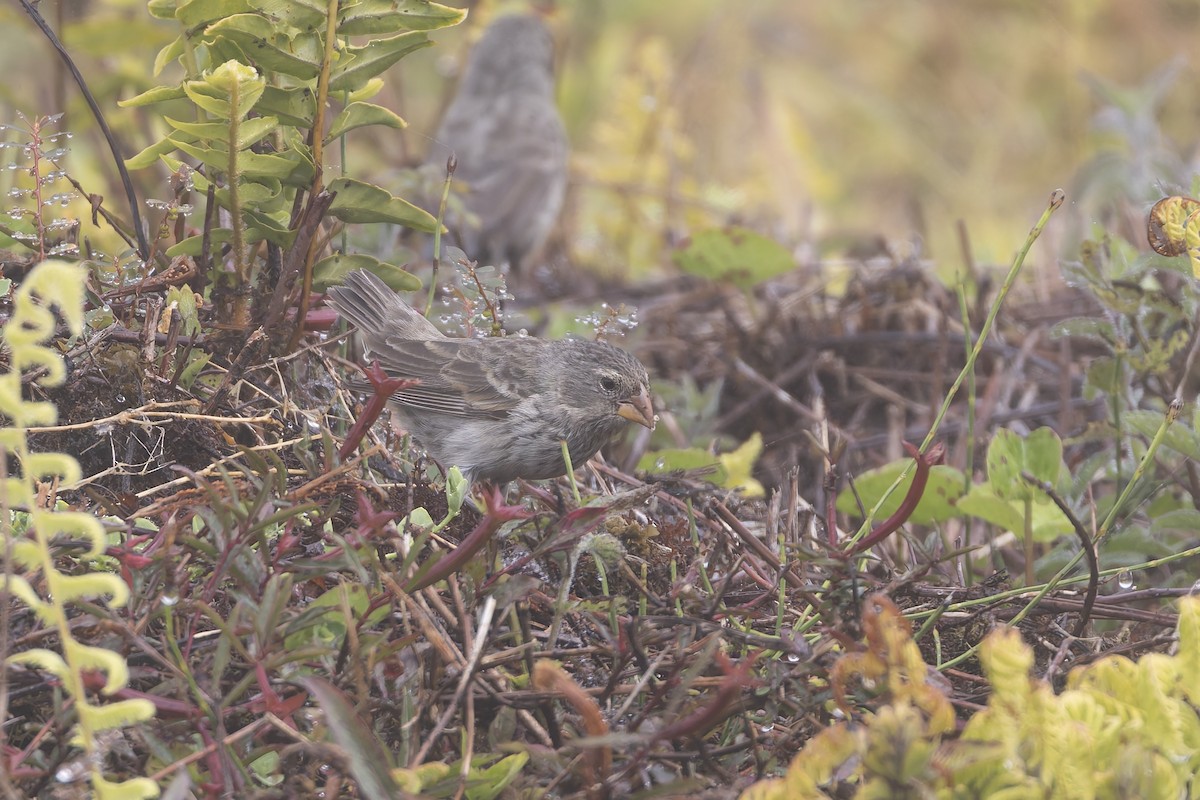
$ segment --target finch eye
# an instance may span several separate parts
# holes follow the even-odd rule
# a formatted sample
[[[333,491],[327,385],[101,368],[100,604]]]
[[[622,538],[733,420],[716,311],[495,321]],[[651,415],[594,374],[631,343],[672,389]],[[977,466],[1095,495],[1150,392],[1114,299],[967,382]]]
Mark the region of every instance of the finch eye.
[[[602,390],[609,393],[614,393],[618,387],[617,380],[610,376],[605,376],[600,379],[600,386]]]

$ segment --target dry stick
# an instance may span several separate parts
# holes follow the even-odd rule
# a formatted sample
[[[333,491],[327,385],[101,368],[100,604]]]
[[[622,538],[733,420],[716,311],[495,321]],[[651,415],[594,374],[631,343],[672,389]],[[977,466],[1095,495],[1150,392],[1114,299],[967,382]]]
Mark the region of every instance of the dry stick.
[[[751,532],[744,525],[726,506],[717,500],[712,505],[717,514],[737,535],[744,544],[778,573],[782,573],[782,577],[788,584],[802,593],[810,603],[816,603],[816,598],[810,596],[808,592],[804,590],[804,582],[802,578],[794,573],[791,568],[784,570],[780,561],[770,549]]]
[[[268,338],[264,330],[260,327],[253,331],[247,339],[243,347],[226,372],[221,382],[203,409],[204,414],[210,414],[228,395],[233,384],[240,379],[245,371],[257,357],[268,342]]]
[[[407,594],[389,574],[383,574],[381,579],[395,597],[402,602],[410,619],[420,628],[422,634],[444,663],[451,664],[461,669],[465,668],[466,659],[438,627],[427,608],[422,605],[415,596]]]
[[[765,377],[740,358],[736,358],[733,364],[739,373],[755,382],[770,393],[770,395],[793,411],[803,419],[812,423],[825,424],[828,420],[823,420],[819,415],[800,402],[791,394]],[[831,424],[830,428],[840,436],[847,437],[847,433]]]
[[[104,208],[102,196],[86,192],[81,183],[73,175],[65,174],[66,179],[81,196],[86,198],[90,201],[92,208],[92,224],[99,228],[97,216],[103,217],[104,219],[130,248],[137,249],[137,243],[131,238],[129,233],[122,226],[119,220]]]
[[[572,706],[582,719],[584,730],[589,737],[596,738],[607,736],[609,730],[596,701],[585,691],[556,663],[542,659],[535,664],[532,678],[534,686],[538,691],[559,693],[568,704]],[[586,754],[584,776],[586,784],[585,791],[588,798],[604,798],[603,784],[607,780],[612,768],[612,756],[611,747],[604,745],[583,748]]]
[[[302,275],[303,282],[295,326],[286,350],[296,350],[304,330],[304,323],[311,300],[311,264],[316,234],[336,196],[336,192],[322,190],[310,197],[297,226],[295,239],[282,260],[280,284],[286,284],[286,291],[278,286],[272,298],[265,319],[269,328],[282,321],[283,314],[290,304],[296,277]]]
[[[424,743],[410,762],[410,768],[415,768],[423,763],[431,748],[448,725],[468,687],[481,658],[483,649],[489,634],[496,603],[494,596],[490,596],[485,599],[475,639],[472,645],[470,657],[461,675],[455,694]]]
[[[779,387],[790,382],[811,368],[811,359],[802,359],[774,377],[774,383],[763,377],[761,382],[752,378],[760,387],[748,397],[733,408],[721,416],[714,425],[714,430],[725,430],[728,424],[733,421],[741,418],[753,408],[765,397],[780,391]]]

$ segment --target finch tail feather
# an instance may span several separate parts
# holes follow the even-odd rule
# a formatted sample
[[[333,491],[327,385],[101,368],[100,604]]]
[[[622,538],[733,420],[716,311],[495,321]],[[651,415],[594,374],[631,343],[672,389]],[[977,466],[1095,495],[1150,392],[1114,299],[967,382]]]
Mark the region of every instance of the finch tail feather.
[[[327,302],[341,315],[354,325],[365,335],[371,338],[381,335],[417,340],[443,338],[443,334],[430,322],[414,310],[377,276],[365,270],[357,270],[347,275],[343,284],[329,289]]]

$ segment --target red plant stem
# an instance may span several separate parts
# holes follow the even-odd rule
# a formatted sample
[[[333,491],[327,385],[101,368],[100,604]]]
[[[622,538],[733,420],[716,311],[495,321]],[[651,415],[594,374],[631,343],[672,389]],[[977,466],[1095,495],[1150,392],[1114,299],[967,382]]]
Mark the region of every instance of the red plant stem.
[[[868,549],[894,533],[911,515],[924,494],[931,468],[943,462],[945,454],[945,447],[943,443],[935,443],[924,455],[913,445],[905,440],[902,444],[906,451],[916,462],[916,469],[912,483],[903,501],[894,513],[876,527],[864,538],[852,546],[843,554],[843,558],[849,558]]]
[[[339,451],[339,459],[344,460],[356,451],[362,440],[386,407],[389,400],[396,392],[416,385],[419,381],[402,379],[389,377],[375,360],[369,368],[363,366],[363,371],[375,391],[356,420]]]
[[[403,588],[406,593],[411,594],[432,585],[461,570],[501,526],[506,522],[527,517],[529,512],[520,507],[504,505],[500,497],[498,488],[493,487],[490,494],[485,494],[487,508],[484,516],[472,531],[462,539],[456,548],[438,560],[425,572],[419,575],[408,585]]]

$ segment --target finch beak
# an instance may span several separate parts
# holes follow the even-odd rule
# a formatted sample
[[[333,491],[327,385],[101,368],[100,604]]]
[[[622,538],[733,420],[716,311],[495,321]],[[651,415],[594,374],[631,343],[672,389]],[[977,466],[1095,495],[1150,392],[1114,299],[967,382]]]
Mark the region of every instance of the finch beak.
[[[644,426],[650,430],[654,430],[656,420],[648,390],[643,389],[639,395],[619,404],[617,411],[617,415],[628,420]]]

